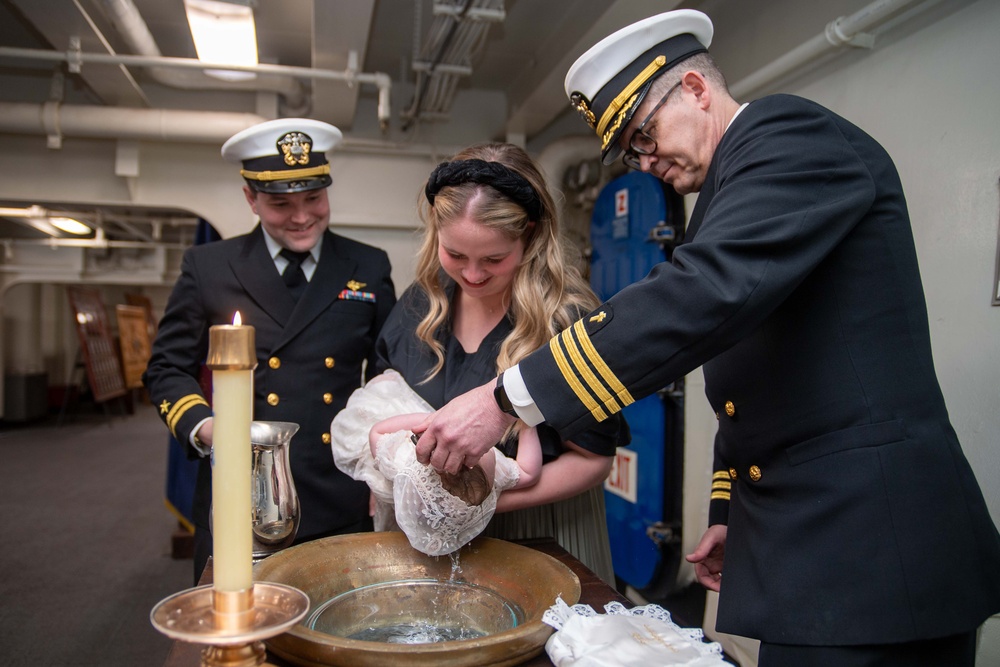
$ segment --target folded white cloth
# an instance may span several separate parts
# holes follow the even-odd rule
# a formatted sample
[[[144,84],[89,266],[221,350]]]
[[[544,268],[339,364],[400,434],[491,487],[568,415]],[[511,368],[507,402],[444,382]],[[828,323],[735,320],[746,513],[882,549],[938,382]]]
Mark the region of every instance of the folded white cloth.
[[[684,629],[672,622],[668,611],[656,605],[647,605],[628,609],[618,602],[612,602],[605,606],[606,615],[599,615],[588,605],[578,604],[570,607],[560,598],[544,614],[542,620],[557,630],[546,642],[546,652],[556,667],[608,667],[642,665],[681,667],[726,667],[727,663],[722,658],[722,646],[717,643],[705,643],[701,629]]]
[[[432,467],[417,462],[410,430],[383,435],[377,444],[376,455],[372,456],[369,445],[369,432],[376,422],[401,414],[433,412],[430,405],[411,389],[396,371],[387,370],[353,393],[346,405],[331,423],[332,451],[337,468],[353,478],[367,483],[376,499],[375,530],[401,529],[415,549],[432,556],[448,554],[464,546],[484,529],[493,515],[499,493],[516,485],[520,471],[515,461],[495,450],[496,463],[492,491],[480,505],[470,505],[444,489],[439,475]]]

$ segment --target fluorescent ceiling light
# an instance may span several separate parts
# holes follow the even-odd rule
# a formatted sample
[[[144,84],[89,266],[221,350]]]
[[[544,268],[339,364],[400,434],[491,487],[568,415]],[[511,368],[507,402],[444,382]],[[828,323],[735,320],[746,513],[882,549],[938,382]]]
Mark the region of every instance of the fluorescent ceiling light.
[[[0,208],[0,217],[4,217],[24,220],[25,224],[53,237],[61,236],[59,231],[75,235],[86,235],[93,232],[92,228],[76,219],[63,216],[50,216],[48,210],[38,205],[33,205],[26,208]]]
[[[91,233],[92,229],[87,225],[75,219],[67,217],[50,217],[49,222],[58,229],[70,234],[77,235],[85,235]]]
[[[246,66],[256,66],[258,62],[256,35],[253,11],[249,1],[199,0],[184,0],[187,17],[199,60],[206,63]],[[255,78],[256,73],[230,70],[205,70],[206,74],[225,80],[245,80]]]

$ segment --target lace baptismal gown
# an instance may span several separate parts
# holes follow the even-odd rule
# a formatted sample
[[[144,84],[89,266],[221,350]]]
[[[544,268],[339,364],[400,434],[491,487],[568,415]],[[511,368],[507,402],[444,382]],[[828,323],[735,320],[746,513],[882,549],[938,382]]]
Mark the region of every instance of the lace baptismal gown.
[[[433,412],[432,408],[410,388],[396,371],[387,370],[353,393],[346,406],[331,423],[332,449],[336,466],[346,474],[369,485],[376,500],[374,523],[376,530],[401,529],[415,549],[432,556],[448,554],[462,547],[483,531],[494,514],[498,494],[516,485],[520,472],[516,462],[495,449],[496,464],[492,488],[483,503],[471,505],[444,489],[439,474],[430,466],[417,462],[411,431],[400,431],[383,435],[376,445],[376,455],[372,456],[369,445],[369,433],[373,424],[400,414]]]

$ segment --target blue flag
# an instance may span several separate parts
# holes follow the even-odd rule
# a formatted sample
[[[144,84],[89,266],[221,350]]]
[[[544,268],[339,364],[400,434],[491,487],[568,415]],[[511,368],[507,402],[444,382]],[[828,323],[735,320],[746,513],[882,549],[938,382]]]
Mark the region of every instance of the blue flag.
[[[188,532],[194,533],[192,506],[198,467],[198,461],[187,458],[183,446],[173,436],[169,434],[165,505],[173,513]],[[196,230],[194,246],[219,240],[222,238],[207,221],[199,218]],[[203,365],[200,380],[206,396],[210,399],[210,378]]]

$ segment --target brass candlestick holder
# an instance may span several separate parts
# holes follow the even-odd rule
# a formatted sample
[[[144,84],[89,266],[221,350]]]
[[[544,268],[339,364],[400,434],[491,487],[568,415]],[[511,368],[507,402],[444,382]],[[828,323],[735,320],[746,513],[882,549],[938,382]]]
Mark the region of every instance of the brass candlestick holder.
[[[172,639],[206,645],[201,654],[201,667],[257,667],[264,664],[266,656],[263,640],[280,634],[303,619],[309,608],[309,597],[299,589],[287,585],[265,582],[255,582],[250,589],[234,593],[217,591],[209,584],[181,591],[162,600],[151,610],[150,619],[156,629]]]
[[[262,640],[278,635],[304,618],[309,608],[309,597],[298,589],[282,584],[252,581],[251,468],[252,371],[256,364],[253,326],[241,326],[238,312],[232,325],[211,326],[207,364],[213,371],[213,418],[212,486],[213,490],[214,584],[187,589],[164,599],[153,608],[149,617],[156,630],[176,640],[207,645],[200,656],[203,667],[259,667],[267,658]]]

